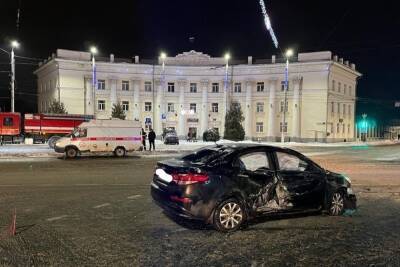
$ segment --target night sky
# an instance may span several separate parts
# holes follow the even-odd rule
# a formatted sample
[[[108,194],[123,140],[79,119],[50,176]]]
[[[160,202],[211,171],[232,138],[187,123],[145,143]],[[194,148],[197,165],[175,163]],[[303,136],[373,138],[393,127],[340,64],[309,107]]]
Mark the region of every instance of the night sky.
[[[216,56],[221,56],[228,50],[235,59],[246,59],[250,55],[256,58],[270,58],[272,54],[280,55],[280,51],[275,49],[264,24],[258,0],[170,0],[158,1],[154,0],[108,1],[104,3],[97,1],[56,1],[0,0],[0,48],[10,50],[9,41],[16,36],[22,45],[15,55],[33,58],[46,58],[58,48],[88,51],[90,44],[96,44],[102,57],[113,53],[118,57],[129,58],[137,54],[142,58],[155,59],[162,49],[172,56],[192,49]],[[400,64],[400,22],[399,5],[394,1],[332,1],[310,0],[305,1],[283,0],[265,0],[266,7],[271,19],[273,27],[283,50],[291,46],[298,52],[328,50],[356,64],[359,71],[365,75],[359,80],[357,114],[365,112],[379,120],[383,118],[400,118],[400,109],[394,110],[394,100],[400,101],[400,82],[399,78]],[[36,82],[32,72],[36,67],[33,59],[18,58],[16,70],[17,87],[16,96],[16,110],[22,112],[36,112]],[[8,55],[0,50],[0,107],[9,111],[9,79],[6,71],[10,69]],[[20,20],[18,30],[16,25],[17,11],[20,5]],[[195,42],[189,42],[189,37],[195,37]]]

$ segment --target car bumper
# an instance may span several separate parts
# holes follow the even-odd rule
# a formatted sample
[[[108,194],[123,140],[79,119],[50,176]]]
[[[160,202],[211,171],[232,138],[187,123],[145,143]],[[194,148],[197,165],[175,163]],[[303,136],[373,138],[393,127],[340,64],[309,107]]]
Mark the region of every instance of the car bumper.
[[[153,199],[156,204],[166,212],[172,215],[187,219],[194,220],[204,221],[208,218],[204,218],[193,215],[191,211],[192,204],[190,203],[178,203],[171,200],[171,195],[162,190],[158,185],[153,182],[152,181],[151,188],[151,194]]]
[[[65,148],[64,147],[54,146],[54,148],[55,152],[60,153],[64,153],[65,152]]]
[[[357,207],[357,199],[355,194],[351,193],[352,194],[347,194],[346,198],[345,199],[345,204],[344,202],[345,209],[350,209],[355,210]]]

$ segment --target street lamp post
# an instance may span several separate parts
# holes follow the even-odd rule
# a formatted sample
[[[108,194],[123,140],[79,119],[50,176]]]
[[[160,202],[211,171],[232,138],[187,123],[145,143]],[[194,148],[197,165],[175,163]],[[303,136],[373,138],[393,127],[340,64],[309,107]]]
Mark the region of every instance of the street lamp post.
[[[226,62],[225,71],[225,75],[224,92],[224,99],[225,107],[228,107],[228,102],[227,104],[228,99],[227,98],[228,82],[228,73],[229,65],[229,61],[231,57],[229,53],[226,53],[224,57]]]
[[[285,139],[285,129],[287,132],[287,127],[285,127],[286,119],[287,99],[288,82],[289,70],[289,59],[293,54],[293,50],[289,49],[288,49],[285,54],[286,60],[285,79],[284,92],[284,96],[283,115],[282,119],[281,136],[281,143],[283,143],[285,142],[284,137]]]
[[[18,48],[19,47],[19,43],[15,40],[11,42],[11,112],[15,112],[15,61],[14,48]]]
[[[96,75],[96,71],[95,56],[97,53],[97,48],[94,46],[93,45],[90,49],[90,52],[92,56],[92,101],[93,111],[93,115],[95,115],[96,108],[95,103],[96,103],[95,98],[95,93],[97,81]]]
[[[365,140],[362,141],[367,141],[368,133],[368,127],[366,119],[367,118],[367,114],[365,113],[363,113],[362,116],[363,119],[364,137],[361,138]]]
[[[162,61],[162,89],[162,96],[164,96],[166,90],[165,89],[166,80],[165,77],[165,61],[167,56],[165,52],[162,52],[160,56],[160,57]],[[161,127],[162,132],[165,130],[163,130],[166,126],[166,121],[165,123],[166,117],[166,112],[165,105],[163,97],[161,97],[160,101],[161,101],[160,105],[161,113],[161,118],[158,119],[161,119]]]

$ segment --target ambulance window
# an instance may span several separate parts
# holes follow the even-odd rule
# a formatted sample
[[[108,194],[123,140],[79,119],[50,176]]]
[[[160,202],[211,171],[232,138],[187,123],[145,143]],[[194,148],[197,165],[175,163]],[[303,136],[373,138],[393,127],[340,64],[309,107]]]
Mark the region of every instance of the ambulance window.
[[[79,137],[86,137],[87,135],[87,129],[79,129]]]
[[[6,126],[13,126],[13,118],[11,117],[5,117],[3,120],[3,125]]]

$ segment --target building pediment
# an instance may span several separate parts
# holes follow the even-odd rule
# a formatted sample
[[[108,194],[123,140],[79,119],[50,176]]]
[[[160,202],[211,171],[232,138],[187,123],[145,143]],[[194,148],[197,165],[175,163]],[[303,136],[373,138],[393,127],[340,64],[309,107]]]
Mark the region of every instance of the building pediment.
[[[212,57],[206,54],[192,50],[191,51],[182,53],[177,55],[174,57],[167,57],[165,61],[166,65],[171,65],[192,66],[199,66],[220,65],[224,65],[225,63],[224,58],[220,57]]]

